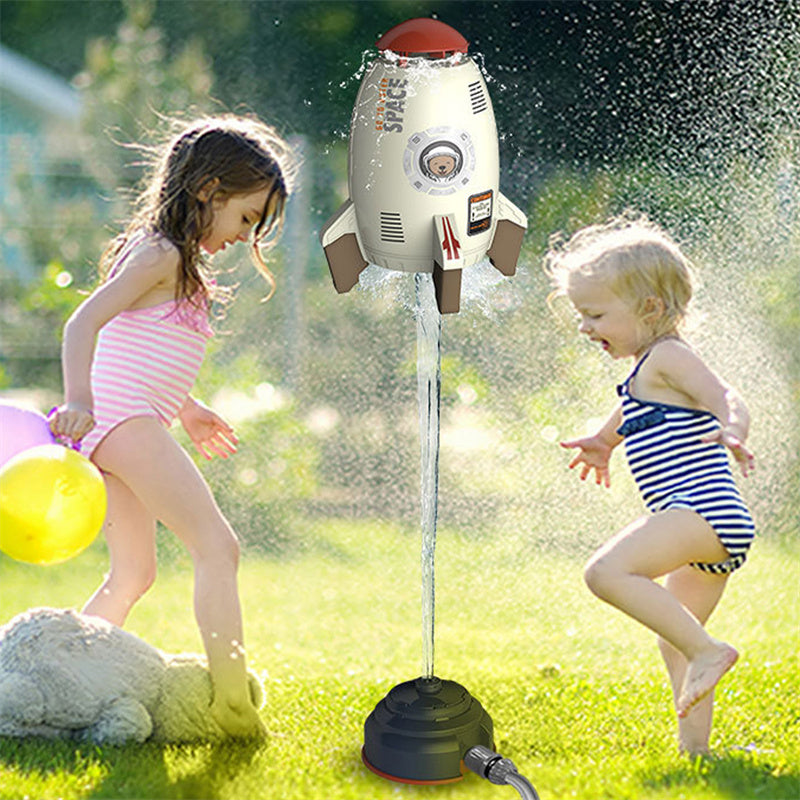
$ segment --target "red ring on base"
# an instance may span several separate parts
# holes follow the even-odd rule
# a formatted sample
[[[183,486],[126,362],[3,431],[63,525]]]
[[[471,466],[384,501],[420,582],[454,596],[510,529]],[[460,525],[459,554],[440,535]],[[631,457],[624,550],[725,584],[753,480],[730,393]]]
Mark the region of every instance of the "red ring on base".
[[[434,780],[418,780],[394,776],[384,772],[373,766],[366,758],[365,749],[362,745],[361,757],[364,764],[369,770],[382,778],[395,782],[413,785],[437,785],[454,783],[463,780],[463,774],[453,778]],[[463,760],[461,764],[463,771]]]

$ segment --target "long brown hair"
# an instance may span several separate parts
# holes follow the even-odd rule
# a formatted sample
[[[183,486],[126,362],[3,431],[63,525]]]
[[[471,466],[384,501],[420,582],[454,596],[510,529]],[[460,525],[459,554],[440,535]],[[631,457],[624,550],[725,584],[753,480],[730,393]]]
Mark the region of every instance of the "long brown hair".
[[[253,264],[270,285],[267,300],[275,291],[275,279],[264,259],[262,248],[269,249],[277,239],[282,226],[285,203],[289,193],[287,183],[291,160],[288,145],[271,127],[254,118],[230,115],[201,118],[181,126],[164,146],[156,148],[141,148],[149,154],[150,165],[144,188],[137,201],[133,215],[126,229],[109,244],[100,260],[100,276],[105,279],[119,254],[136,233],[142,231],[161,234],[179,249],[181,260],[175,294],[176,301],[203,302],[209,299],[209,273],[200,250],[200,243],[212,225],[212,199],[248,193],[268,188],[267,199],[260,219],[254,228],[250,253]]]

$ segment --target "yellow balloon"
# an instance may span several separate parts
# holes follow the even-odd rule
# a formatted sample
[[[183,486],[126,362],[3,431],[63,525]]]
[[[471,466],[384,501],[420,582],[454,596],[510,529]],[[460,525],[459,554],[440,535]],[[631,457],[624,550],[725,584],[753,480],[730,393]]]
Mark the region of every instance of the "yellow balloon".
[[[43,565],[63,562],[73,557],[89,546],[96,537],[104,521],[107,503],[105,485],[99,470],[87,459],[78,453],[60,445],[50,444],[30,448],[11,458],[0,470],[0,550],[15,559],[23,562]]]

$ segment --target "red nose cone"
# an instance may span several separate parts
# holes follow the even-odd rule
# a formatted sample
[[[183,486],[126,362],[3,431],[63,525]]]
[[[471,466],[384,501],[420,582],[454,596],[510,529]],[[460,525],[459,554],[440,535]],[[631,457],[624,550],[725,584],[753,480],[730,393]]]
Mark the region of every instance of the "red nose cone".
[[[378,50],[390,50],[403,56],[418,55],[425,55],[436,58],[444,58],[457,53],[467,53],[469,44],[465,38],[453,28],[438,20],[427,18],[414,18],[399,24],[387,31],[376,43]]]

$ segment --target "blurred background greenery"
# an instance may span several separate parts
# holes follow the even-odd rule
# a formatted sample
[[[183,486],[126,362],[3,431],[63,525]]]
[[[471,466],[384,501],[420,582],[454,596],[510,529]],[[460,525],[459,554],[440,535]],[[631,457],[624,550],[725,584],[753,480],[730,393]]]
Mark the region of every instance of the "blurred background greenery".
[[[742,389],[754,412],[752,441],[762,467],[744,488],[766,536],[796,535],[800,514],[800,217],[798,210],[800,131],[800,4],[795,0],[548,2],[271,2],[267,0],[3,0],[0,4],[0,160],[0,258],[0,393],[46,409],[60,399],[59,343],[62,323],[94,282],[98,254],[124,218],[141,172],[129,143],[155,141],[167,116],[222,111],[257,113],[291,139],[301,165],[283,240],[274,257],[279,293],[264,306],[264,286],[240,253],[217,262],[238,289],[238,300],[220,324],[195,392],[232,420],[243,443],[236,458],[203,466],[221,503],[249,549],[282,559],[329,546],[313,522],[321,518],[381,517],[416,529],[419,503],[414,330],[409,276],[367,275],[367,287],[340,298],[333,290],[316,234],[346,194],[347,134],[355,94],[378,35],[411,16],[435,16],[463,33],[486,73],[500,131],[502,191],[530,215],[519,274],[491,288],[444,324],[440,520],[476,541],[508,532],[532,558],[541,546],[583,551],[640,512],[641,504],[620,464],[610,493],[578,484],[557,444],[609,410],[626,365],[612,364],[579,339],[570,321],[545,303],[549,288],[540,266],[550,236],[631,208],[647,213],[680,239],[702,275],[695,343],[722,375]]]

